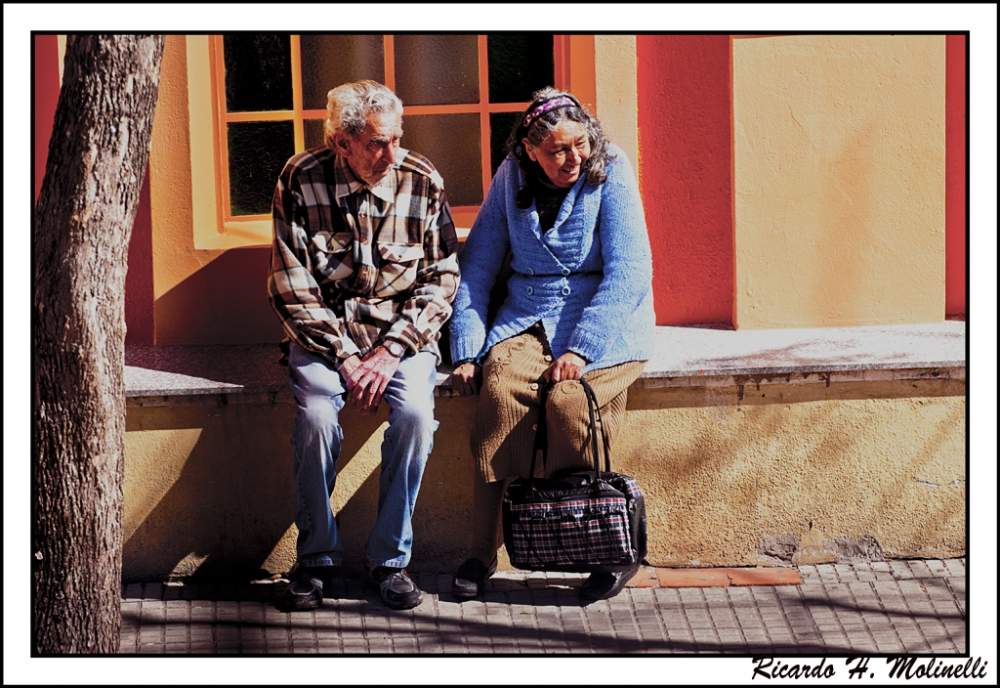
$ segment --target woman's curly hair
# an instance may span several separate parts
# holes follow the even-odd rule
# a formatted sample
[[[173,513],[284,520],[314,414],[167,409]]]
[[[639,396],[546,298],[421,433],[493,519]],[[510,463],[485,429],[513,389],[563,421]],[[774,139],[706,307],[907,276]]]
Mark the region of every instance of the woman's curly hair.
[[[517,159],[528,183],[516,195],[516,206],[523,209],[529,208],[535,197],[537,187],[546,177],[540,165],[529,157],[521,140],[526,138],[533,146],[539,146],[565,119],[581,123],[586,129],[590,145],[590,155],[583,166],[588,182],[595,185],[603,184],[607,180],[606,167],[609,160],[608,143],[599,120],[588,112],[575,97],[568,93],[547,86],[534,94],[532,101],[518,121],[507,141],[507,153]],[[533,111],[544,103],[557,98],[568,98],[576,105],[556,107],[525,123]]]

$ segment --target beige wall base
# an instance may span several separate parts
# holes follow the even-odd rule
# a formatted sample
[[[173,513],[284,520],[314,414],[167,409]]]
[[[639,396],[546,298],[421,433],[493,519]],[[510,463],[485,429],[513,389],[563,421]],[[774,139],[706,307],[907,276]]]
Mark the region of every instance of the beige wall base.
[[[635,476],[645,491],[649,529],[649,563],[658,566],[751,566],[759,564],[828,562],[849,557],[953,557],[965,554],[965,381],[943,379],[755,384],[632,390],[624,428],[614,453],[615,469]],[[205,578],[286,573],[295,563],[295,537],[291,447],[288,440],[294,411],[286,396],[230,397],[223,406],[219,396],[129,402],[126,443],[124,580],[151,580],[197,575]],[[443,397],[437,400],[438,430],[414,516],[413,570],[449,572],[462,562],[468,542],[473,472],[467,439],[477,400]],[[338,513],[350,567],[362,566],[365,540],[376,515],[379,448],[388,413],[365,419],[349,409],[344,412],[345,442],[333,507]]]

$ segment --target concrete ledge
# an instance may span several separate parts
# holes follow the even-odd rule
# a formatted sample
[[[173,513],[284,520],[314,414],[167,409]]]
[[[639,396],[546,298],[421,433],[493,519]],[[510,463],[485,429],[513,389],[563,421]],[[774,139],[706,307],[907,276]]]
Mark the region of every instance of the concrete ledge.
[[[949,321],[928,324],[839,328],[737,331],[708,327],[657,327],[656,350],[636,388],[740,385],[745,384],[813,382],[938,378],[964,379],[966,352],[965,322]],[[278,364],[279,353],[276,345],[157,346],[132,344],[126,346],[126,393],[130,405],[156,405],[157,398],[172,398],[171,403],[183,403],[183,398],[204,395],[266,395],[287,392],[286,369]],[[438,374],[438,397],[452,397],[450,367],[440,367]]]

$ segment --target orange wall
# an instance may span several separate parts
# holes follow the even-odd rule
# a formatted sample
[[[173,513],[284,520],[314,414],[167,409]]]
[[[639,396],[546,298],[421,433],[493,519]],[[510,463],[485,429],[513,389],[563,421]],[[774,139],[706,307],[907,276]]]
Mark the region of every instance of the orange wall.
[[[637,63],[639,147],[641,190],[654,258],[654,291],[658,325],[668,325],[732,321],[734,264],[731,184],[731,144],[730,37],[714,35],[637,35],[636,39]]]
[[[166,40],[161,71],[159,98],[154,125],[150,167],[152,226],[153,283],[155,323],[155,343],[163,345],[184,344],[226,344],[276,342],[281,338],[280,323],[268,304],[266,288],[269,260],[269,247],[204,250],[196,247],[192,205],[191,159],[186,38],[182,35],[169,35]]]

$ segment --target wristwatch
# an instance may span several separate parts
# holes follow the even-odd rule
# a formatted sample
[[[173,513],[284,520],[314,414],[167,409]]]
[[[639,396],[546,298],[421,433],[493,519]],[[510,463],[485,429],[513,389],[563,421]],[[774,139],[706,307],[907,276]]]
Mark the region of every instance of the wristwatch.
[[[400,359],[404,356],[406,349],[402,344],[394,340],[384,340],[382,344],[392,356]]]

